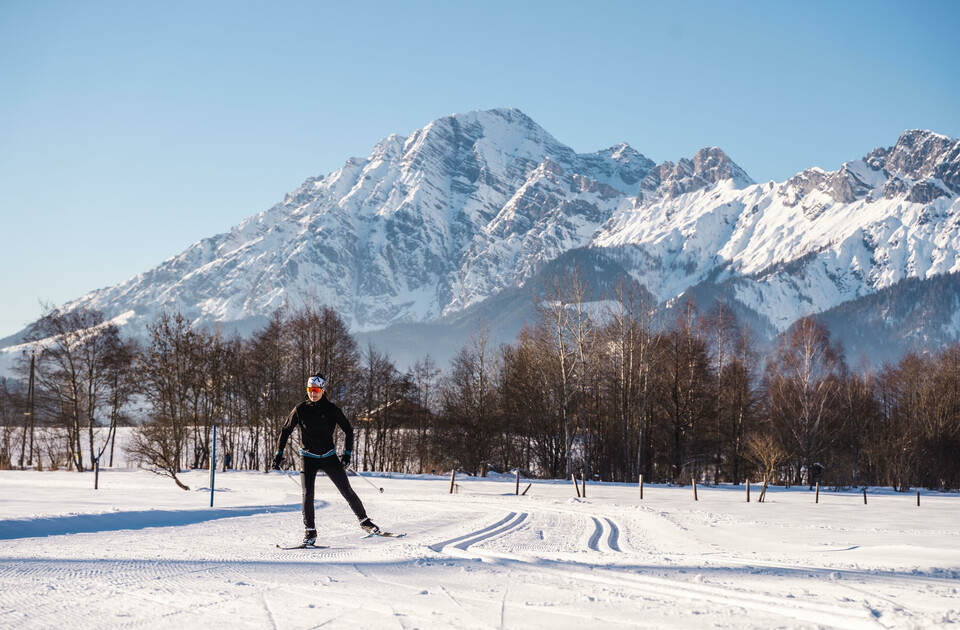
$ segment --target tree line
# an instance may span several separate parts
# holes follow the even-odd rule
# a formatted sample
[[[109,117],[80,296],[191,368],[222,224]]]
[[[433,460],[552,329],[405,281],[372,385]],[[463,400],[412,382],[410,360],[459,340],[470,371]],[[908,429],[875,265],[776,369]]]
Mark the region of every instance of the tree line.
[[[556,278],[537,298],[536,314],[511,343],[495,346],[481,326],[442,371],[429,356],[402,372],[390,357],[371,346],[360,348],[341,317],[329,307],[282,308],[248,339],[196,327],[180,313],[165,313],[150,326],[146,342],[125,341],[99,311],[80,309],[66,313],[52,309],[30,330],[35,349],[21,358],[15,375],[0,382],[0,468],[67,467],[83,472],[100,460],[112,465],[117,426],[134,426],[129,450],[139,461],[183,486],[180,471],[210,465],[212,426],[218,427],[218,451],[229,455],[231,468],[267,470],[280,428],[292,407],[302,399],[307,376],[321,371],[331,385],[330,396],[346,413],[358,435],[354,460],[358,469],[421,473],[458,469],[473,473],[519,470],[526,476],[557,478],[583,474],[604,480],[682,483],[740,483],[750,480],[784,484],[887,485],[903,492],[914,486],[945,490],[960,487],[960,344],[932,353],[909,353],[894,364],[849,366],[842,348],[815,316],[798,320],[766,350],[722,300],[701,311],[691,303],[666,311],[639,286],[622,284],[601,302],[593,302],[580,272]],[[297,458],[292,444],[286,460]]]

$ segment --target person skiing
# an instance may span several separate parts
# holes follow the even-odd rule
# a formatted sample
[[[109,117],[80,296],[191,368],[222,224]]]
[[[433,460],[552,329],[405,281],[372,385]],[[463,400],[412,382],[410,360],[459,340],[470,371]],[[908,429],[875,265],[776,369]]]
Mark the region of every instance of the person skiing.
[[[313,546],[316,540],[314,495],[316,477],[319,470],[324,471],[348,503],[360,522],[361,528],[369,534],[381,534],[379,528],[368,518],[363,504],[351,486],[346,473],[350,461],[354,438],[352,427],[340,409],[330,401],[326,394],[327,384],[323,376],[318,373],[309,378],[307,384],[307,399],[296,405],[283,426],[277,444],[277,451],[273,461],[273,468],[279,470],[283,461],[283,452],[287,441],[295,426],[300,428],[301,481],[303,522],[305,527],[303,546]],[[343,454],[337,458],[333,435],[338,425],[346,436]]]

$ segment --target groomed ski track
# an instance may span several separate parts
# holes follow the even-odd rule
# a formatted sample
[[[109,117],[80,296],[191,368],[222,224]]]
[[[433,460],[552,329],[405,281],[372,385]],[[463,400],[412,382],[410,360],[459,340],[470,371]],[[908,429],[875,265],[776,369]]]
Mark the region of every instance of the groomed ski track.
[[[957,574],[857,567],[843,559],[863,545],[820,549],[817,553],[773,552],[761,544],[726,545],[737,524],[781,538],[796,527],[787,522],[758,523],[710,502],[709,489],[701,489],[701,503],[660,509],[657,499],[635,501],[635,489],[618,483],[591,487],[597,498],[572,499],[572,487],[538,482],[528,497],[512,496],[507,483],[465,482],[472,491],[452,495],[442,492],[438,481],[380,479],[388,493],[376,496],[357,487],[379,525],[408,533],[404,539],[357,539],[358,528],[344,503],[329,490],[317,507],[318,542],[331,549],[277,550],[277,532],[299,535],[299,514],[288,502],[270,510],[232,515],[228,509],[203,522],[188,514],[182,524],[148,527],[0,540],[0,624],[4,627],[184,627],[200,623],[207,628],[583,628],[601,624],[612,627],[794,627],[889,628],[939,625],[957,614]],[[703,535],[727,520],[716,538]]]

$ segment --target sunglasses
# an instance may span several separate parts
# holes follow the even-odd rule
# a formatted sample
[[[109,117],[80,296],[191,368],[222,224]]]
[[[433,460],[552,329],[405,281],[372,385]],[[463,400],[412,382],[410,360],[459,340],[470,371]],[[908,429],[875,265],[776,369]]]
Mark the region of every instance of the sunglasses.
[[[317,387],[308,387],[307,390],[310,393],[320,394],[323,392],[323,388]]]

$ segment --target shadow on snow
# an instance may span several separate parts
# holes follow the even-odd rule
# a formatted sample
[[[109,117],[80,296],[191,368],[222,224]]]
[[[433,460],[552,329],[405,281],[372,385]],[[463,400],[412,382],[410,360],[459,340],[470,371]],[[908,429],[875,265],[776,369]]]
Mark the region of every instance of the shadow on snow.
[[[153,527],[166,527],[190,525],[213,520],[264,514],[301,511],[301,503],[297,504],[216,508],[193,510],[157,510],[123,511],[107,513],[0,520],[0,540],[40,537],[57,535],[143,529]]]

